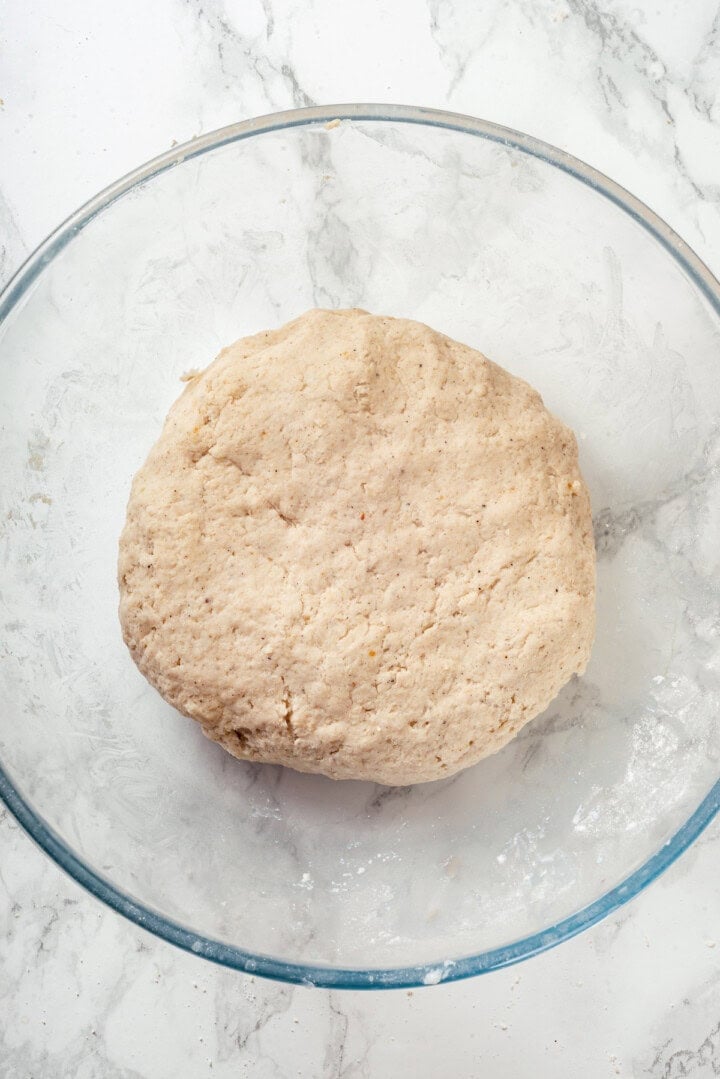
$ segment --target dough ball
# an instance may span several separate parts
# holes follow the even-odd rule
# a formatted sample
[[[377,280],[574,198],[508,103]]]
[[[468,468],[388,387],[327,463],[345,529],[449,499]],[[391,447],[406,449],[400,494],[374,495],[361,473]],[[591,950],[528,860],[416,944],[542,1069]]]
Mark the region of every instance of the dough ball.
[[[474,351],[419,323],[351,310],[313,310],[277,330],[239,340],[187,384],[132,487],[119,556],[120,614],[124,638],[139,669],[169,703],[201,724],[204,732],[237,757],[329,775],[408,785],[450,775],[502,747],[587,665],[594,629],[595,560],[589,498],[579,470],[573,433],[547,411],[537,391]]]

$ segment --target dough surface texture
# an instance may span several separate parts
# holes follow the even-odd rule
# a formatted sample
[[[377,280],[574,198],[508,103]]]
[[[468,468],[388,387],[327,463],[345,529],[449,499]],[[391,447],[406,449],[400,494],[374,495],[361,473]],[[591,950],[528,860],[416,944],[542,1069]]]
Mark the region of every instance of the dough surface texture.
[[[314,310],[276,330],[237,341],[189,383],[170,411],[161,435],[133,481],[119,555],[120,617],[125,641],[141,672],[173,706],[199,722],[206,734],[236,756],[333,776],[404,785],[448,776],[499,749],[587,665],[594,632],[595,562],[589,497],[578,467],[575,435],[547,411],[535,390],[473,350],[419,323],[351,310]]]

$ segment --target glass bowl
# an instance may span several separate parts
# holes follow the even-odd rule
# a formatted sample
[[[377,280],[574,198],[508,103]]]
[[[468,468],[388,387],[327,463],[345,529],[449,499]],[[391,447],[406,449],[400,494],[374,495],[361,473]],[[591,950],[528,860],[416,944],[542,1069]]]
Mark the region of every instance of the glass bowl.
[[[556,944],[621,905],[673,861],[718,811],[720,656],[720,289],[696,255],[646,207],[593,169],[536,140],[480,120],[417,108],[360,105],[300,110],[238,124],[168,152],[92,199],[42,245],[8,286],[1,301],[3,642],[0,676],[0,794],[42,849],[92,893],[141,926],[208,959],[257,974],[320,986],[385,987],[432,984],[498,968]],[[549,408],[575,429],[593,502],[599,560],[597,638],[589,669],[503,751],[449,780],[407,789],[341,782],[235,761],[162,701],[137,672],[121,640],[117,617],[116,552],[129,486],[189,368],[202,367],[235,338],[279,324],[313,306],[360,308],[417,319],[479,349],[540,389]]]

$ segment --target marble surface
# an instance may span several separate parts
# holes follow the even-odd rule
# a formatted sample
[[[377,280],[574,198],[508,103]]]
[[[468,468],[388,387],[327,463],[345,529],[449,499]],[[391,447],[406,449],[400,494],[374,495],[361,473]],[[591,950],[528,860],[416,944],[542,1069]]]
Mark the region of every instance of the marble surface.
[[[442,106],[495,120],[545,138],[597,166],[646,201],[685,237],[716,272],[720,272],[720,104],[720,15],[707,0],[693,4],[524,0],[514,5],[446,0],[410,3],[273,0],[105,5],[45,2],[18,7],[6,20],[0,82],[0,274],[4,280],[55,224],[106,183],[170,145],[243,117],[313,102],[384,100]],[[709,1077],[720,1074],[720,829],[716,823],[671,871],[638,899],[593,930],[521,966],[468,982],[407,993],[357,994],[284,987],[221,970],[154,939],[96,904],[37,851],[6,812],[0,813],[0,1076],[22,1077],[307,1076],[584,1076]]]

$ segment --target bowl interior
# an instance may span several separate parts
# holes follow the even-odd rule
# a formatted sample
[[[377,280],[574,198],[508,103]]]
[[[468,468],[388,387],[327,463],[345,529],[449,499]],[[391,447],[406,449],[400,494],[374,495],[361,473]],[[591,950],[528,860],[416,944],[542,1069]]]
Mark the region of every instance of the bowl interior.
[[[441,967],[544,930],[605,895],[676,833],[717,779],[719,754],[720,381],[718,316],[668,252],[623,210],[550,163],[475,134],[423,124],[369,120],[282,128],[227,143],[147,179],[101,211],[46,264],[0,326],[2,460],[3,654],[0,669],[0,760],[25,798],[85,864],[108,879],[114,889],[196,933],[256,955],[343,968]],[[222,346],[245,334],[275,326],[313,306],[352,307],[419,319],[477,348],[538,387],[550,409],[575,429],[593,504],[599,560],[597,639],[589,669],[505,750],[455,778],[412,789],[345,783],[234,761],[162,701],[135,669],[121,641],[117,619],[116,550],[129,486],[188,370],[206,365]]]

